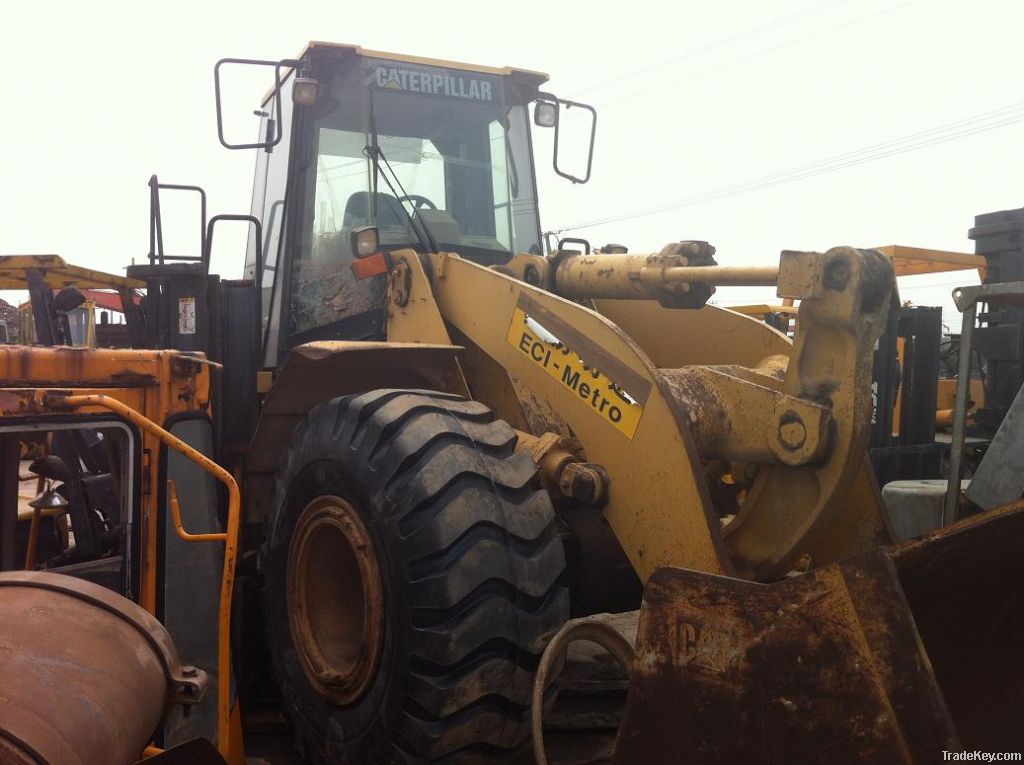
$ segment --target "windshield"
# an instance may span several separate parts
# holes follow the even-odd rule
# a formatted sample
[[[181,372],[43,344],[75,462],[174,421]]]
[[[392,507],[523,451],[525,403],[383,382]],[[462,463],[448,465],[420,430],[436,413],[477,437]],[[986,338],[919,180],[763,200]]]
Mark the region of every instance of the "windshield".
[[[518,250],[529,251],[536,243],[536,226],[521,215],[514,219],[514,202],[519,193],[515,152],[509,132],[526,130],[517,110],[513,116],[503,100],[500,78],[485,75],[457,76],[412,71],[370,62],[366,115],[338,109],[318,124],[317,182],[314,221],[318,249],[334,252],[347,246],[347,232],[357,226],[378,225],[384,245],[413,245],[420,242],[408,219],[418,215],[440,246],[489,260],[504,260]],[[397,184],[383,178],[369,158],[371,146],[377,146],[396,176]],[[530,188],[530,209],[535,212]],[[528,156],[519,161],[528,166]]]
[[[501,103],[481,101],[450,102],[433,96],[396,91],[375,91],[372,107],[377,143],[394,171],[401,188],[420,214],[439,245],[457,248],[478,248],[511,256],[513,248],[510,214],[510,185],[504,109]],[[378,209],[378,216],[383,236],[385,218]]]
[[[305,231],[293,265],[290,334],[295,335],[383,305],[384,279],[358,282],[351,277],[349,235],[355,227],[376,225],[384,248],[414,247],[423,250],[427,242],[487,265],[506,262],[515,252],[541,252],[526,104],[507,104],[501,76],[371,59],[362,59],[360,65],[322,77],[322,96],[310,131],[314,149],[308,157],[307,189]]]

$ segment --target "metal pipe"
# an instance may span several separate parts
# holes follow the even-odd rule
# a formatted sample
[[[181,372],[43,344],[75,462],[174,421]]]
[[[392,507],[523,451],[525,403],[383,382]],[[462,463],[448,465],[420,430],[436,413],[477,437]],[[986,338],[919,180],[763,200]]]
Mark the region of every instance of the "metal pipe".
[[[200,452],[119,400],[103,394],[62,396],[61,403],[71,407],[84,407],[93,406],[109,409],[197,464],[224,484],[229,493],[227,527],[224,536],[225,547],[218,624],[218,697],[217,706],[218,728],[218,749],[224,758],[228,758],[230,739],[230,618],[240,516],[240,491],[232,475]]]
[[[537,765],[549,765],[543,734],[544,697],[549,685],[549,678],[553,667],[561,660],[570,644],[579,641],[592,642],[604,648],[616,661],[625,674],[630,675],[635,658],[633,646],[610,624],[593,619],[581,619],[568,622],[553,637],[545,649],[536,673],[533,688],[531,710],[531,731],[534,756]]]
[[[950,452],[950,464],[947,488],[942,515],[942,525],[944,526],[956,520],[957,511],[963,468],[963,458],[967,409],[970,385],[972,344],[978,303],[973,299],[963,310],[962,328],[958,360],[957,385],[953,416],[953,425]]]

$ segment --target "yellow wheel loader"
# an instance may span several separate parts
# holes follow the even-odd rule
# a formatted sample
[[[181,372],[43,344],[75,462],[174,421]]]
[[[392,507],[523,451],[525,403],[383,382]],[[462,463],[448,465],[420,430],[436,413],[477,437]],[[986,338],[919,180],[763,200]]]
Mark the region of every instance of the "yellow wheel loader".
[[[94,581],[133,600],[163,623],[184,662],[205,675],[210,691],[139,735],[135,749],[155,762],[199,762],[196,740],[217,745],[202,755],[238,763],[262,751],[261,736],[283,711],[302,761],[313,763],[512,762],[534,751],[544,763],[544,716],[557,702],[564,647],[575,637],[602,641],[629,667],[632,685],[612,757],[615,762],[934,761],[943,749],[1021,746],[1020,646],[1020,513],[999,511],[893,549],[865,451],[871,412],[871,353],[895,297],[891,261],[874,250],[787,251],[754,267],[719,264],[709,243],[686,239],[645,255],[568,239],[546,248],[539,222],[531,128],[554,131],[553,168],[574,183],[589,179],[596,113],[546,92],[541,74],[311,43],[296,60],[223,59],[215,69],[219,138],[227,148],[256,150],[255,186],[250,214],[207,216],[203,189],[151,179],[150,262],[130,267],[123,288],[146,285],[142,305],[126,313],[132,348],[0,347],[3,465],[2,568],[22,569],[31,545],[18,539],[17,489],[23,476],[37,483],[36,505],[67,514],[73,540],[32,566]],[[234,140],[220,104],[229,68],[263,66],[271,82],[255,143]],[[751,318],[707,303],[718,285],[767,285],[799,304],[793,338]],[[199,195],[203,217],[197,253],[166,253],[160,202],[166,193]],[[41,760],[47,735],[69,738],[59,688],[38,680],[54,711],[44,726],[20,727],[0,713],[0,736]],[[228,282],[208,273],[216,223],[249,226],[245,279]],[[586,617],[641,609],[635,646]],[[575,117],[590,128],[582,168],[565,166],[566,125]],[[40,284],[65,264],[35,266]]]

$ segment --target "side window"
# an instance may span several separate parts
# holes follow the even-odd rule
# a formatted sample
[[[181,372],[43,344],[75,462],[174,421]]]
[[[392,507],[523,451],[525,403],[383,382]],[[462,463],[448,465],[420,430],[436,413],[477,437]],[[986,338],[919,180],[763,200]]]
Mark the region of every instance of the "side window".
[[[511,250],[512,240],[512,225],[508,159],[509,154],[506,142],[506,133],[499,122],[493,120],[489,125],[489,136],[492,171],[491,173],[494,208],[495,238]]]
[[[78,420],[44,429],[38,421],[29,429],[18,432],[18,424],[0,428],[0,447],[5,463],[0,489],[4,495],[0,504],[0,570],[49,570],[88,580],[130,597],[135,597],[130,581],[131,531],[136,521],[132,514],[139,484],[138,465],[139,452],[134,433],[126,425],[109,421]]]
[[[295,342],[294,336],[378,307],[382,304],[382,292],[370,281],[356,281],[348,268],[351,260],[347,232],[352,228],[370,223],[371,201],[369,191],[368,161],[364,154],[367,141],[365,133],[360,130],[319,126],[315,139],[315,168],[308,169],[315,179],[311,210],[313,225],[309,246],[293,251],[294,257],[289,307],[291,342]]]
[[[514,236],[514,250],[517,252],[541,254],[542,250],[540,243],[540,227],[535,179],[533,172],[533,155],[529,129],[529,115],[527,107],[522,104],[510,108],[508,116],[509,127],[508,134],[508,157],[510,161],[509,173],[512,197],[511,208]]]
[[[263,171],[261,165],[265,163],[266,180],[261,193],[258,183],[254,190],[252,214],[261,220],[263,227],[263,242],[258,245],[254,242],[255,231],[251,229],[249,252],[247,258],[247,275],[255,266],[255,247],[260,246],[263,274],[261,288],[261,326],[266,333],[269,325],[271,330],[267,335],[267,349],[266,363],[273,364],[276,357],[277,331],[279,322],[270,320],[271,314],[278,314],[280,310],[280,284],[277,267],[283,245],[283,229],[286,201],[285,196],[287,181],[292,123],[292,104],[291,93],[293,78],[289,77],[282,87],[282,114],[274,114],[275,100],[271,98],[266,104],[267,115],[261,119],[261,136],[266,135],[268,119],[280,120],[282,139],[269,153],[262,150],[258,151],[257,164],[257,174]]]
[[[366,140],[364,132],[321,127],[319,128],[313,229],[314,233],[311,256],[313,261],[335,258],[349,259],[348,242],[342,231],[370,224],[368,197],[368,171],[369,161],[364,155]]]
[[[87,344],[87,329],[88,309],[84,305],[76,308],[67,314],[68,321],[71,333],[72,344],[76,347],[85,347]]]

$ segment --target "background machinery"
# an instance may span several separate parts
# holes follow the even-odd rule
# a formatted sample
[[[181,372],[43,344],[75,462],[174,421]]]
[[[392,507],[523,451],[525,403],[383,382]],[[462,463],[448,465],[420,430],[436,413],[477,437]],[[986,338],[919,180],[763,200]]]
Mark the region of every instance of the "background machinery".
[[[559,657],[544,649],[571,616],[638,609],[646,585],[630,698],[614,755],[617,762],[672,761],[685,746],[702,762],[748,756],[797,761],[825,738],[843,751],[920,762],[959,739],[974,746],[985,734],[1014,745],[1019,696],[979,728],[954,677],[964,655],[944,644],[926,567],[975,549],[972,538],[1005,540],[991,566],[1012,626],[1020,599],[1001,585],[1017,574],[1009,549],[1020,536],[1018,513],[995,513],[910,548],[875,550],[890,540],[866,452],[870,428],[872,352],[894,299],[892,264],[874,250],[788,251],[756,268],[719,265],[706,241],[681,241],[647,255],[565,241],[543,255],[529,123],[555,131],[554,169],[577,183],[590,177],[594,111],[541,90],[545,76],[524,70],[480,67],[313,43],[295,61],[222,60],[216,68],[220,138],[227,147],[258,150],[250,215],[204,217],[199,253],[164,252],[161,192],[204,193],[151,178],[150,262],[128,268],[128,278],[146,284],[141,310],[126,312],[132,349],[1,348],[5,568],[22,567],[14,539],[19,458],[30,443],[40,448],[27,470],[66,501],[74,544],[35,565],[102,582],[160,618],[186,661],[210,676],[206,700],[164,722],[155,744],[169,750],[198,736],[217,743],[221,757],[240,763],[243,728],[254,735],[266,710],[284,708],[308,762],[504,761],[520,755],[556,694]],[[231,65],[265,66],[276,83],[261,108],[260,141],[240,146],[228,140],[220,110],[221,71]],[[716,285],[776,284],[780,296],[800,301],[795,338],[737,313],[706,304]],[[245,280],[227,281],[209,273],[214,225],[229,219],[250,225]],[[558,131],[568,114],[584,114],[592,127],[586,166],[569,171],[559,153]],[[751,703],[764,688],[780,735],[768,736]],[[949,608],[973,594],[948,588]]]

